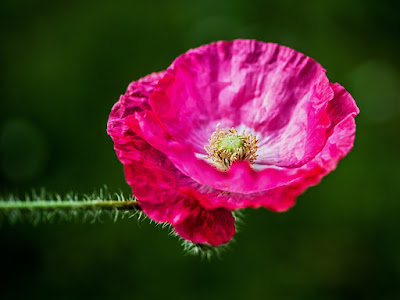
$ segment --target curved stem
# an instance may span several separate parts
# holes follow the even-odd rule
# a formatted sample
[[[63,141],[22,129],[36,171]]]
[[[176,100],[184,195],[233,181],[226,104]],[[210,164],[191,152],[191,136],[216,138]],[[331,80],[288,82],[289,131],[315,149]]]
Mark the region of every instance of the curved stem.
[[[136,200],[124,201],[112,200],[102,201],[104,200],[64,201],[56,201],[37,200],[33,201],[0,201],[0,211],[21,210],[42,210],[44,211],[60,209],[101,209],[110,210],[114,209],[123,210],[140,210],[140,206]]]

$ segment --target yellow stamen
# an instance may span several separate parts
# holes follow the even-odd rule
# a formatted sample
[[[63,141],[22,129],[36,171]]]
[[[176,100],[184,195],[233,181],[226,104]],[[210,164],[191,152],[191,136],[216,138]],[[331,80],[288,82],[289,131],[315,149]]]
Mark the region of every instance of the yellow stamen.
[[[208,154],[206,158],[210,158],[220,170],[227,171],[234,161],[246,160],[253,164],[255,163],[257,156],[256,152],[258,148],[257,144],[258,140],[254,134],[246,134],[244,130],[240,135],[234,127],[229,130],[219,129],[217,124],[216,131],[210,136],[212,137],[208,140],[210,144],[204,147]]]

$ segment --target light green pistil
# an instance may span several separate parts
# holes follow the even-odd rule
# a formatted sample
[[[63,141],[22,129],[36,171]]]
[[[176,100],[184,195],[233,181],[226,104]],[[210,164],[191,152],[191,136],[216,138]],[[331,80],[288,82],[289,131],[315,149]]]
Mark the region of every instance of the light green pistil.
[[[208,154],[207,158],[210,158],[218,169],[225,171],[227,171],[234,161],[248,160],[252,165],[256,160],[257,156],[256,152],[258,148],[257,143],[258,139],[252,134],[247,134],[243,131],[242,133],[238,133],[236,129],[232,128],[229,130],[219,129],[217,125],[216,131],[214,132],[209,140],[209,145],[204,146]]]
[[[233,135],[229,134],[220,138],[219,142],[218,143],[218,148],[219,148],[232,154],[236,153],[239,149],[243,149],[244,152],[245,148],[245,144],[244,139],[236,135]]]

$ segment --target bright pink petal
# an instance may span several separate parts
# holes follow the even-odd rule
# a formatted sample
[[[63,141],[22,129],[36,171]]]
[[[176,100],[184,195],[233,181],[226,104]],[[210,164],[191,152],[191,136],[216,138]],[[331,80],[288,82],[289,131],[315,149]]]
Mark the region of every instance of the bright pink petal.
[[[259,138],[258,164],[292,167],[301,165],[315,156],[322,148],[326,140],[326,129],[329,125],[329,119],[326,112],[326,107],[333,94],[323,68],[312,59],[292,49],[272,43],[265,43],[252,40],[236,40],[232,42],[217,42],[191,50],[177,58],[169,69],[150,99],[153,112],[164,128],[173,139],[182,144],[189,145],[198,153],[205,154],[204,146],[219,122],[221,128],[250,128]]]
[[[328,140],[323,149],[315,158],[300,168],[304,173],[291,183],[286,185],[271,189],[254,193],[246,194],[234,193],[215,196],[207,196],[208,207],[218,207],[223,206],[232,209],[236,209],[250,207],[256,208],[262,206],[274,211],[285,211],[295,204],[296,197],[302,193],[309,187],[318,183],[327,174],[335,169],[339,160],[343,158],[353,147],[356,127],[354,118],[359,112],[354,100],[348,92],[344,88],[337,84],[332,84],[335,95],[327,110],[331,121]]]
[[[124,165],[126,179],[143,210],[149,217],[158,222],[168,222],[174,226],[178,234],[187,239],[197,243],[208,243],[212,245],[218,245],[228,242],[235,233],[234,219],[229,209],[222,208],[209,209],[201,203],[206,204],[211,201],[205,200],[205,196],[193,189],[199,185],[177,170],[164,154],[151,146],[137,134],[134,126],[129,127],[126,123],[126,119],[136,112],[142,112],[148,109],[148,98],[163,73],[157,73],[148,76],[136,82],[131,83],[126,94],[120,97],[119,101],[115,104],[110,115],[107,130],[115,144],[115,149],[119,158]]]
[[[151,146],[136,134],[125,122],[125,118],[135,112],[142,111],[149,108],[148,99],[157,84],[164,74],[165,72],[151,74],[130,84],[126,93],[127,94],[121,96],[118,102],[114,105],[110,114],[107,126],[107,133],[110,135],[114,142],[114,147],[118,157],[121,161],[124,164],[139,160],[144,156],[148,159],[157,160],[158,155],[153,151]]]

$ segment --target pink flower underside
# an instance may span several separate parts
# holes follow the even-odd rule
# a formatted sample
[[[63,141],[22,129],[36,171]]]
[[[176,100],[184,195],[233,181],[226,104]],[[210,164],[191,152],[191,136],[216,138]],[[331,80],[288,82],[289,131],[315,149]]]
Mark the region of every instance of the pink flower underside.
[[[137,111],[142,111],[149,108],[147,100],[163,72],[152,74],[130,85],[126,93],[114,106],[110,115],[107,130],[113,139],[118,157],[124,165],[126,180],[131,185],[133,194],[137,197],[142,209],[149,217],[158,222],[167,222],[173,225],[176,232],[182,237],[197,243],[208,243],[212,245],[219,245],[228,242],[233,236],[235,232],[234,219],[229,209],[221,207],[211,208],[206,208],[200,202],[209,202],[204,200],[205,196],[197,191],[198,184],[177,170],[164,154],[151,146],[134,132],[125,122],[126,117]]]
[[[206,162],[194,156],[193,150],[200,151],[195,139],[201,135],[201,131],[195,131],[200,122],[195,111],[193,120],[184,119],[183,130],[189,130],[184,136],[177,131],[178,127],[174,127],[177,120],[181,120],[178,112],[173,125],[163,122],[169,119],[156,113],[168,110],[162,107],[169,85],[175,81],[171,79],[179,62],[179,57],[166,72],[154,73],[131,84],[126,92],[114,106],[108,124],[108,132],[112,136],[119,159],[125,166],[126,178],[146,214],[156,221],[171,223],[179,235],[194,242],[218,245],[227,241],[234,235],[234,220],[229,210],[247,207],[265,207],[277,211],[283,211],[295,204],[295,198],[309,186],[318,183],[323,176],[335,168],[339,160],[351,149],[354,140],[355,126],[354,118],[358,110],[351,96],[339,84],[329,84],[321,67],[308,68],[322,71],[316,78],[310,76],[311,81],[317,81],[314,96],[300,104],[293,103],[294,99],[288,100],[291,110],[299,113],[305,118],[310,118],[307,124],[299,125],[291,119],[296,119],[297,113],[291,113],[288,120],[282,121],[277,135],[272,129],[271,137],[260,136],[260,148],[274,138],[277,143],[283,143],[284,137],[279,140],[279,136],[288,133],[289,140],[291,129],[285,128],[292,125],[296,127],[315,125],[316,130],[305,128],[302,136],[309,139],[307,144],[322,145],[322,149],[305,149],[300,160],[288,150],[287,154],[293,158],[292,165],[276,167],[267,165],[263,171],[255,171],[245,162],[234,164],[229,172],[221,172]],[[268,51],[274,55],[268,61],[270,65],[282,64],[290,68],[295,68],[280,55],[280,51],[294,55],[290,49],[272,44],[264,44],[274,48],[274,51],[263,48],[259,57]],[[238,115],[250,129],[252,125],[265,135],[270,131],[262,129],[262,124],[268,124],[267,120],[249,123],[252,119],[246,109],[234,106],[234,111],[238,109],[243,112]],[[188,118],[190,109],[182,102],[173,99],[169,102],[177,101]],[[215,51],[229,48],[225,43],[218,43],[213,46]],[[207,46],[187,52],[184,57],[192,53],[202,52]],[[249,54],[245,61],[260,64]],[[222,120],[221,124],[230,124],[226,128],[239,124]],[[287,158],[275,160],[276,166],[285,161],[290,162]],[[303,112],[301,107],[308,107],[311,112]],[[313,151],[318,152],[314,157],[308,158]],[[194,134],[194,140],[190,140],[191,129]],[[259,111],[265,109],[260,101]],[[164,97],[158,106],[156,100]],[[220,107],[226,105],[220,99]],[[318,64],[308,58],[309,63]],[[226,56],[235,58],[234,53]],[[202,139],[207,140],[211,133]],[[295,79],[286,79],[291,83]],[[295,90],[301,88],[289,86]],[[279,111],[279,102],[275,108]],[[264,85],[269,82],[264,78]],[[199,108],[192,107],[193,112]],[[305,86],[313,86],[309,82]],[[299,143],[305,147],[309,147],[303,143]],[[221,194],[221,190],[229,191]],[[317,141],[318,137],[324,141]],[[202,176],[204,171],[207,176]],[[296,132],[300,129],[292,129]]]

